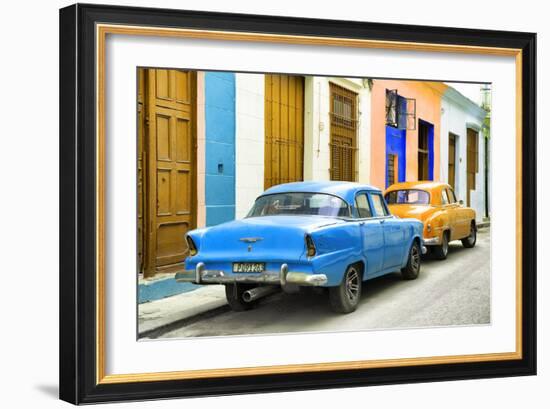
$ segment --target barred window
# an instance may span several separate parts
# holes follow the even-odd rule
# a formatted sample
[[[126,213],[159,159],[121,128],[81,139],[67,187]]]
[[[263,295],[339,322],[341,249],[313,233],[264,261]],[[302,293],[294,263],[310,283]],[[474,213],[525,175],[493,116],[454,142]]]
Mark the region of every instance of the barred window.
[[[416,99],[403,97],[399,95],[397,89],[390,90],[386,88],[386,125],[401,129],[414,130],[416,129]]]
[[[330,83],[330,144],[331,162],[330,174],[331,180],[355,181],[355,164],[357,124],[357,94],[343,87]]]

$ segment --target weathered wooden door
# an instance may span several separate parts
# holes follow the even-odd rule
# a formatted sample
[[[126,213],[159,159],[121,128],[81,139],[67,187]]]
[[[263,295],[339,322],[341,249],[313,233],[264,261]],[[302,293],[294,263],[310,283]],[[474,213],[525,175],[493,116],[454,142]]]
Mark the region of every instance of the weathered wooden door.
[[[456,151],[456,137],[453,133],[449,133],[448,152],[448,184],[455,190],[455,181],[456,169],[455,165]]]
[[[196,226],[196,185],[195,168],[196,164],[195,109],[196,94],[195,87],[196,77],[194,72],[174,70],[150,69],[144,72],[144,86],[146,90],[145,105],[146,124],[144,135],[144,154],[146,158],[145,197],[144,203],[146,208],[144,223],[144,272],[148,277],[156,272],[178,270],[187,255],[187,246],[185,240],[185,233]]]
[[[145,204],[146,188],[144,181],[145,153],[144,145],[145,133],[145,92],[145,80],[146,72],[142,69],[138,69],[138,104],[137,108],[138,112],[138,142],[137,175],[137,189],[138,193],[137,214],[137,227],[138,241],[137,245],[138,259],[138,268],[141,273],[144,269],[145,259],[144,249],[145,241],[145,228],[144,230],[145,217],[144,213],[146,208]]]
[[[471,190],[476,190],[476,174],[478,170],[478,132],[472,129],[468,128],[467,131],[467,205],[470,206],[471,204],[470,196]]]
[[[390,186],[396,183],[397,183],[398,169],[398,162],[397,155],[395,154],[387,154],[386,163],[387,181],[387,185]]]
[[[265,189],[278,184],[303,180],[304,134],[304,78],[297,76],[265,74],[265,156],[264,185]]]
[[[330,82],[330,180],[355,181],[356,176],[355,160],[357,133],[357,94],[347,89]]]

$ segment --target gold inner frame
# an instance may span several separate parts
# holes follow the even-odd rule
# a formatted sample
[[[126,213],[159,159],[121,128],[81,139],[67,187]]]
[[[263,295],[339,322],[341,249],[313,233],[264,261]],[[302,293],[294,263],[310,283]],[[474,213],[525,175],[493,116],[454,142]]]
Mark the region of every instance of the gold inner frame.
[[[96,251],[97,257],[96,286],[96,383],[101,384],[211,378],[219,377],[293,373],[424,365],[511,360],[522,359],[522,166],[522,49],[388,41],[324,37],[250,33],[121,25],[96,24],[96,95],[97,113],[96,122],[97,152],[96,175],[97,203],[97,234]],[[105,173],[105,42],[108,34],[181,38],[192,38],[237,41],[366,48],[494,55],[515,57],[516,73],[516,249],[516,350],[512,352],[391,359],[360,361],[328,362],[309,364],[284,365],[162,372],[105,375],[105,267],[104,263],[105,223],[104,193]]]

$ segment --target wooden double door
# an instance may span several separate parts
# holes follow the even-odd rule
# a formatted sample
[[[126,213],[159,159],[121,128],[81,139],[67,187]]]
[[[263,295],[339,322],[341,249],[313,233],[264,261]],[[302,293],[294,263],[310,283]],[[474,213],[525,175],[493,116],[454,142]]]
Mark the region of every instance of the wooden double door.
[[[195,124],[196,98],[196,73],[189,71],[154,69],[140,69],[138,73],[138,255],[139,270],[146,276],[151,276],[158,272],[166,272],[175,271],[182,268],[188,250],[185,240],[185,232],[196,227],[196,128]]]
[[[273,74],[265,74],[265,140],[264,185],[265,189],[278,184],[299,181],[303,181],[304,151],[304,78],[300,76]]]

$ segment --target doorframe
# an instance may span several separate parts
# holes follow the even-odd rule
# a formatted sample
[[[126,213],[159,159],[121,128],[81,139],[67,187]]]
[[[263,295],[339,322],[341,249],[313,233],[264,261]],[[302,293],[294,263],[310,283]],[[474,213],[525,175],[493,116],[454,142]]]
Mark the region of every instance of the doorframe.
[[[418,150],[420,134],[420,126],[426,126],[428,130],[427,136],[428,166],[428,175],[427,179],[433,182],[434,178],[434,174],[435,154],[434,150],[435,144],[435,125],[428,121],[418,118],[418,125],[417,142],[416,146],[417,150],[417,176],[418,174]]]
[[[402,182],[406,180],[407,162],[407,132],[405,129],[401,129],[386,125],[385,130],[385,144],[386,142],[385,151],[385,182],[386,188],[389,187],[388,172],[388,163],[387,159],[389,153],[397,156],[397,163],[398,169],[397,178],[397,182]],[[402,140],[399,144],[401,149],[396,150],[391,148],[389,141],[390,138],[402,138]],[[401,132],[400,136],[393,135],[392,132]]]
[[[456,193],[460,182],[460,174],[459,170],[460,166],[459,160],[460,156],[460,142],[461,136],[453,132],[449,131],[447,138],[448,138],[447,143],[447,165],[449,166],[448,159],[449,156],[448,153],[450,145],[450,140],[451,134],[454,138],[455,151],[454,158],[454,186],[453,188]],[[449,181],[448,166],[447,167],[447,181],[450,185]]]

